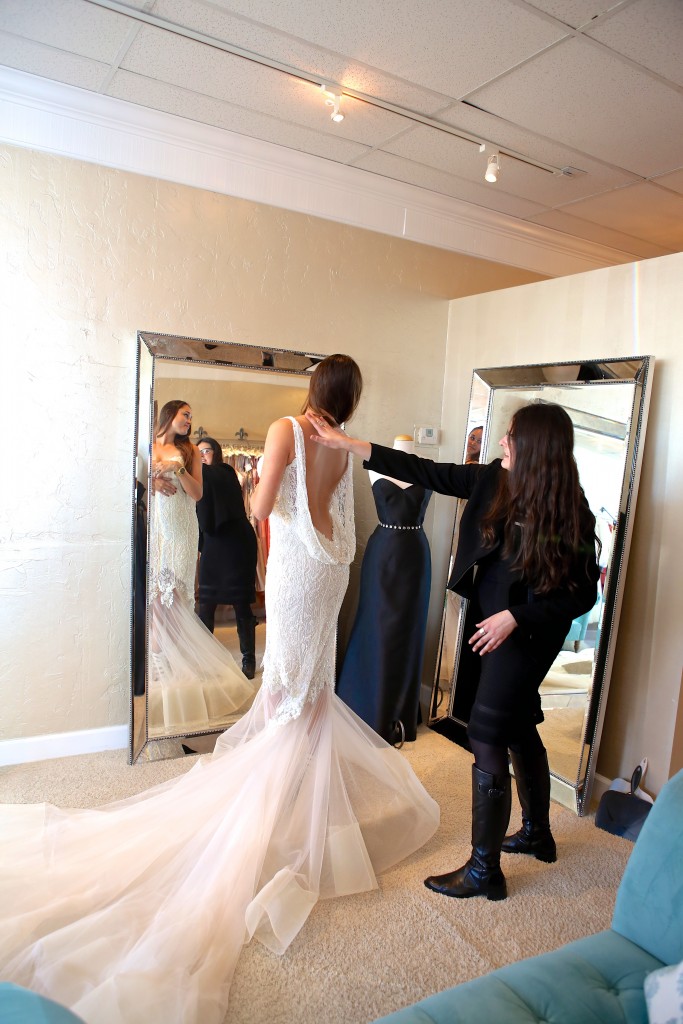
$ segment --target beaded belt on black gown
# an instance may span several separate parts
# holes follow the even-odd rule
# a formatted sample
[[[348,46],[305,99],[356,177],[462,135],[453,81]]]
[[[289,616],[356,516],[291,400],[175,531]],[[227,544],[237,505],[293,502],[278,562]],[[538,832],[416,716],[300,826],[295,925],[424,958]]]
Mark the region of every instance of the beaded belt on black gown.
[[[396,530],[409,531],[414,531],[423,529],[422,525],[414,526],[406,526],[386,524],[380,522],[378,525],[384,528]]]

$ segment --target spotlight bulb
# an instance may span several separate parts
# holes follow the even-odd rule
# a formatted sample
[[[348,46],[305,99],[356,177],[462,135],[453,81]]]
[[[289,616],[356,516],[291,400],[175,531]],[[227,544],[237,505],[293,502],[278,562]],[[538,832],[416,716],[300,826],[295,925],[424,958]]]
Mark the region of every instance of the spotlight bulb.
[[[492,183],[497,182],[499,174],[500,168],[499,158],[498,154],[493,154],[488,158],[485,176],[485,180]]]

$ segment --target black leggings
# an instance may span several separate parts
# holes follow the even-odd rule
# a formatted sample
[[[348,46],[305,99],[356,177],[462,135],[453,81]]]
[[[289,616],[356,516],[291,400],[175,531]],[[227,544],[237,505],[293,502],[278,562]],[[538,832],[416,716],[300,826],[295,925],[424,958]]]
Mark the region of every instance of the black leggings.
[[[474,755],[477,768],[502,779],[508,772],[508,747],[485,743],[470,736],[469,740]],[[523,763],[531,763],[545,753],[545,748],[535,725],[531,724],[525,734],[510,744],[509,748],[517,755]]]
[[[215,614],[218,603],[199,603],[199,618],[212,633],[214,632],[215,618]],[[242,623],[248,623],[253,617],[250,603],[246,601],[233,602],[236,621],[238,626]]]

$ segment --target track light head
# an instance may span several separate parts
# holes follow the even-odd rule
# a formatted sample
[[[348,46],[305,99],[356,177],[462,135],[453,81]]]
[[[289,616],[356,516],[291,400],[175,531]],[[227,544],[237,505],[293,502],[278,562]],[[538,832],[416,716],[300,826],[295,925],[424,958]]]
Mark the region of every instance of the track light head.
[[[485,173],[485,180],[492,183],[497,182],[500,170],[500,159],[498,153],[495,153],[488,157],[486,172]]]
[[[323,82],[320,87],[325,99],[324,98],[325,105],[332,108],[331,119],[334,123],[339,123],[344,120],[344,115],[340,109],[342,96],[334,92]]]

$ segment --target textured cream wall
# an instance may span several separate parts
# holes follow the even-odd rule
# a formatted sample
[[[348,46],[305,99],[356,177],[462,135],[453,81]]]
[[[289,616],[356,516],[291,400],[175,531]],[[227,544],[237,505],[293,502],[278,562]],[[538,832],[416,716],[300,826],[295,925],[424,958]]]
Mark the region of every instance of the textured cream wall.
[[[656,792],[683,759],[683,731],[681,727],[681,666],[683,662],[683,589],[679,578],[683,546],[683,402],[683,358],[680,338],[683,321],[683,253],[540,283],[493,294],[464,298],[451,304],[445,386],[446,442],[454,448],[443,456],[454,455],[465,424],[472,368],[560,360],[579,360],[633,354],[653,354],[656,359],[642,472],[614,665],[597,770],[605,777],[628,776],[643,756],[649,757],[648,783]]]
[[[419,422],[439,425],[449,298],[534,281],[534,274],[294,213],[60,157],[3,146],[0,150],[4,417],[8,448],[0,530],[0,612],[3,641],[0,740],[125,723],[128,711],[129,569],[135,338],[140,329],[322,352],[347,351],[359,361],[367,384],[354,429],[385,442]],[[365,474],[357,472],[359,552],[376,519]],[[352,589],[345,618],[354,606]]]

